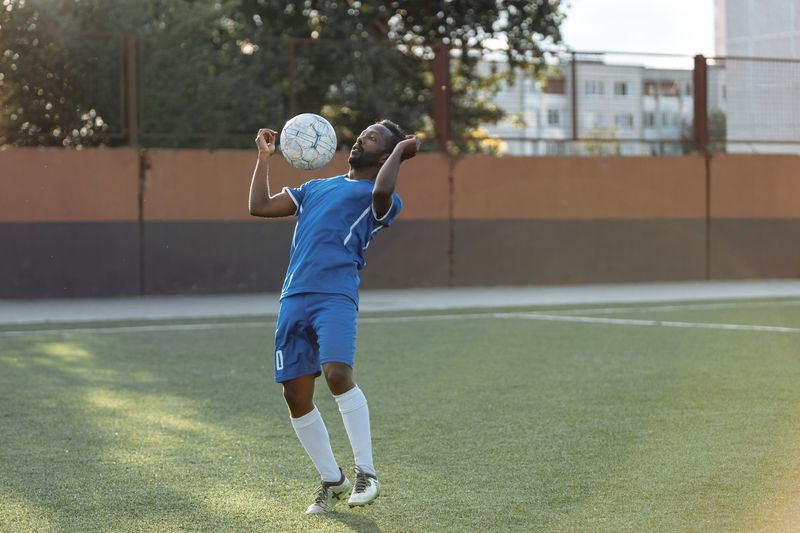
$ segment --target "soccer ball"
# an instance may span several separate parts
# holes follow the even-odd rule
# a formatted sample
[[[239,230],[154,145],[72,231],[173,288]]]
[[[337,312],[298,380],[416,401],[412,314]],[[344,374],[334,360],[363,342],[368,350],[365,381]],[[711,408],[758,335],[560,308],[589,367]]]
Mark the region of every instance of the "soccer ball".
[[[335,131],[331,124],[324,118],[316,114],[310,113],[304,113],[291,118],[284,126],[280,135],[280,146],[282,154],[291,165],[301,170],[316,170],[327,164],[332,158],[336,150],[337,143]]]

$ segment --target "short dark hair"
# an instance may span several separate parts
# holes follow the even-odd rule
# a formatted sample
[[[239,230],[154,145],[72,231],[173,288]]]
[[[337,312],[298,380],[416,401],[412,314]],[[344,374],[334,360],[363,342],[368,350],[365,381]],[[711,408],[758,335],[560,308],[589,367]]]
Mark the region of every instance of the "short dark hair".
[[[390,142],[390,146],[387,146],[387,151],[392,152],[398,143],[405,139],[406,133],[401,127],[394,122],[388,119],[384,119],[375,123],[381,125],[387,128],[390,132],[392,137]]]

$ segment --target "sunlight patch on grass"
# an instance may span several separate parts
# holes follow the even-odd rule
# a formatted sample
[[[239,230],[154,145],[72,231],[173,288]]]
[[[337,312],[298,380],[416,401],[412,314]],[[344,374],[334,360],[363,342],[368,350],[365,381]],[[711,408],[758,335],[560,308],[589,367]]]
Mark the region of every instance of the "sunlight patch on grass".
[[[795,446],[789,446],[779,459],[782,467],[772,481],[765,486],[762,492],[764,497],[752,519],[742,529],[748,531],[771,532],[778,532],[795,531],[800,523],[800,460],[797,456]],[[794,435],[789,441],[793,444],[798,442],[798,435]]]
[[[120,444],[125,446],[110,453],[114,459],[128,463],[141,463],[146,458],[137,450],[144,448],[175,449],[185,445],[189,441],[201,435],[205,438],[216,435],[222,435],[221,431],[211,425],[180,414],[186,410],[179,400],[165,395],[127,395],[106,389],[92,389],[86,393],[86,402],[98,410],[96,417],[99,426],[114,428],[116,437],[120,437]]]
[[[73,361],[86,359],[91,357],[91,354],[84,348],[74,343],[62,342],[57,342],[53,343],[42,343],[36,346],[37,349],[44,354],[59,358],[66,361]]]
[[[49,511],[28,501],[23,500],[3,492],[0,496],[0,523],[5,531],[49,531],[53,530],[53,525],[47,518]]]
[[[130,400],[123,398],[108,390],[97,389],[90,391],[87,395],[88,402],[96,407],[103,409],[124,410],[128,409],[132,407]]]
[[[138,398],[127,398],[106,389],[92,389],[87,395],[88,402],[98,408],[119,411],[118,415],[128,419],[131,425],[136,427],[149,426],[154,426],[165,429],[180,431],[208,432],[216,430],[208,424],[177,415],[171,409],[175,409],[175,400],[161,395],[142,395]]]

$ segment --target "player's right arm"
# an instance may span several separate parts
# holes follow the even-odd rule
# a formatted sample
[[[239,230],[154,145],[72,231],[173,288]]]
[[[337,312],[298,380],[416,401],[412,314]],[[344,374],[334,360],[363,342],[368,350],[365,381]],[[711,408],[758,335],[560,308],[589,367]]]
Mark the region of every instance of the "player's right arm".
[[[276,132],[270,129],[260,129],[256,138],[256,143],[258,147],[258,157],[251,183],[249,197],[249,211],[251,215],[262,217],[282,217],[294,215],[297,207],[291,197],[284,190],[273,196],[269,192],[269,159],[275,151]]]

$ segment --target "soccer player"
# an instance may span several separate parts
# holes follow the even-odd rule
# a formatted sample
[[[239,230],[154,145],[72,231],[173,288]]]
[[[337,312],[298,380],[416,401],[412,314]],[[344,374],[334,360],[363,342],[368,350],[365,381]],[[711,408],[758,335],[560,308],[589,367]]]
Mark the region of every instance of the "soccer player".
[[[284,187],[278,194],[270,195],[268,161],[275,150],[276,131],[262,128],[257,134],[258,157],[251,183],[249,199],[250,214],[262,217],[281,217],[295,215],[297,220],[291,244],[289,265],[280,297],[280,307],[275,336],[275,381],[283,384],[283,394],[289,409],[292,426],[323,480],[314,502],[307,508],[306,515],[330,512],[337,502],[351,492],[348,503],[351,507],[370,504],[379,494],[380,487],[373,461],[368,405],[363,393],[353,380],[353,372],[358,304],[359,271],[365,267],[364,252],[379,230],[390,225],[403,205],[395,189],[400,163],[416,155],[420,141],[413,135],[406,135],[394,122],[383,120],[366,128],[358,137],[350,152],[348,173],[334,177],[310,180],[297,188]],[[326,427],[313,401],[315,379],[322,373],[338,405],[354,455],[356,483],[353,487],[334,457]]]

